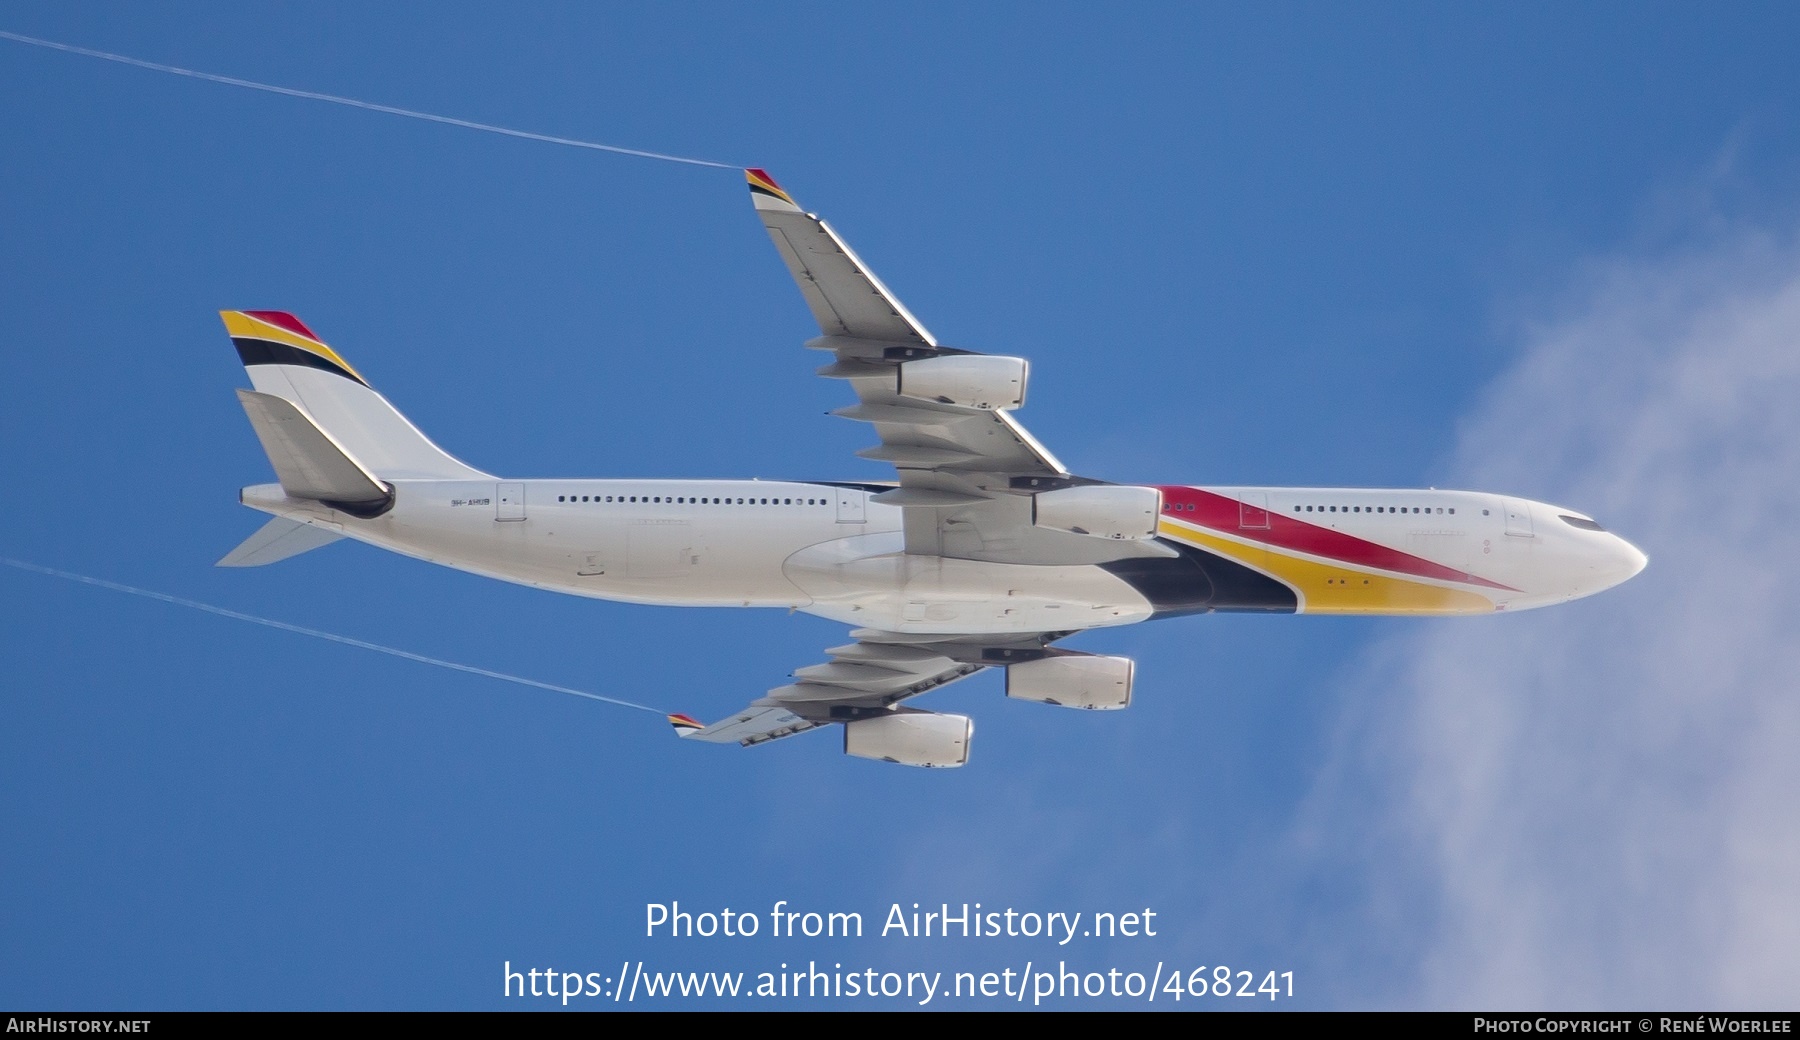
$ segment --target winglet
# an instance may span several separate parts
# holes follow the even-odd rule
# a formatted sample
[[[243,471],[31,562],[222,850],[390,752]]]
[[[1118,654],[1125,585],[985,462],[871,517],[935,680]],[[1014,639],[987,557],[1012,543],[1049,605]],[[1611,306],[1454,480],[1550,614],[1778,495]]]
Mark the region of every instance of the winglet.
[[[774,180],[766,171],[759,169],[746,169],[746,177],[753,199],[753,203],[757,209],[774,209],[801,212],[801,208]]]
[[[704,728],[703,724],[689,716],[677,713],[668,715],[667,719],[674,728],[678,736],[685,737],[690,736]]]

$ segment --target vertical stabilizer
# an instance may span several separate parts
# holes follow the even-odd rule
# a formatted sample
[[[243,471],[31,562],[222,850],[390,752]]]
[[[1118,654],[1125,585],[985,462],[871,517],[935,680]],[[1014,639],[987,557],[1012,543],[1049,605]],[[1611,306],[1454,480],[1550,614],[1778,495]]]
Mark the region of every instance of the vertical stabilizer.
[[[223,311],[221,317],[257,392],[295,404],[338,444],[377,477],[385,479],[483,479],[489,476],[459,461],[434,444],[364,380],[356,370],[293,315],[277,311]]]

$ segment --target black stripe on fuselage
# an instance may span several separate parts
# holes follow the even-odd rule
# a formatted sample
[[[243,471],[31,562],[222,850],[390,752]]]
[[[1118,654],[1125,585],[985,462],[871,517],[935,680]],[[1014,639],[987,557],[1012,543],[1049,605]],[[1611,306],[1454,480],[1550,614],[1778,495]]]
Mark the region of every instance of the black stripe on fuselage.
[[[1191,546],[1159,538],[1159,542],[1180,552],[1179,558],[1131,558],[1099,565],[1126,582],[1149,600],[1155,610],[1152,619],[1212,612],[1296,613],[1298,605],[1296,594],[1286,585],[1234,561]]]
[[[245,367],[268,364],[291,365],[315,368],[342,376],[359,383],[364,382],[343,367],[320,355],[288,344],[246,337],[233,337],[233,342]]]

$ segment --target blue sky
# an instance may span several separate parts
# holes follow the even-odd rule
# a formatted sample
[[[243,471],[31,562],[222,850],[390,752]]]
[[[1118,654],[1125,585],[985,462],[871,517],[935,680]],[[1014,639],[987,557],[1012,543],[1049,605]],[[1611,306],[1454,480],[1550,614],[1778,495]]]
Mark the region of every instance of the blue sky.
[[[1134,707],[1102,716],[1006,702],[994,676],[932,694],[929,706],[976,716],[972,764],[934,773],[846,759],[827,735],[746,751],[683,745],[654,717],[459,675],[12,570],[1,570],[0,1005],[48,1008],[505,1008],[500,966],[760,971],[809,960],[900,971],[1229,966],[1296,973],[1295,1007],[1789,1005],[1800,937],[1779,926],[1800,834],[1778,811],[1800,787],[1769,741],[1800,728],[1784,701],[1795,629],[1781,589],[1800,554],[1751,552],[1795,493],[1789,401],[1800,80],[1790,54],[1800,17],[1784,5],[1274,5],[540,6],[534,8],[16,4],[0,28],[191,68],[554,134],[766,167],[806,206],[825,215],[944,342],[1033,360],[1028,427],[1077,471],[1120,481],[1488,487],[1586,508],[1649,550],[1652,569],[1628,587],[1553,612],[1474,621],[1194,618],[1081,637],[1074,645],[1139,661]],[[16,500],[0,517],[0,554],[710,718],[732,710],[843,639],[838,625],[777,612],[683,611],[569,600],[342,544],[258,571],[209,566],[259,524],[234,493],[270,473],[230,391],[247,383],[215,315],[223,307],[295,311],[449,451],[504,475],[885,478],[801,343],[816,331],[732,173],[564,149],[182,79],[0,41],[0,332],[15,357],[0,391],[0,469]],[[646,940],[646,902],[764,913],[778,900],[880,920],[892,902],[1048,911],[1157,910],[1154,940]]]

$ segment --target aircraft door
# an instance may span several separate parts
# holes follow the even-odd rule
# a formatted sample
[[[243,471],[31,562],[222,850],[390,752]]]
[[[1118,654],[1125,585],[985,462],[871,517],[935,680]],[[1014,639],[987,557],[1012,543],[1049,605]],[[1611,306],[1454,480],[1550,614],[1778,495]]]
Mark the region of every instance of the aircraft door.
[[[497,521],[522,521],[526,519],[525,504],[525,487],[524,483],[504,482],[497,485],[495,500]]]
[[[1270,521],[1268,511],[1268,497],[1266,492],[1255,491],[1245,493],[1240,502],[1240,529],[1251,530],[1266,530],[1270,528]]]
[[[1505,516],[1505,533],[1510,536],[1529,538],[1535,536],[1528,502],[1510,498],[1503,498],[1502,503]]]
[[[849,523],[862,524],[866,522],[865,515],[866,493],[860,488],[835,488],[836,496],[836,518],[838,523]]]

